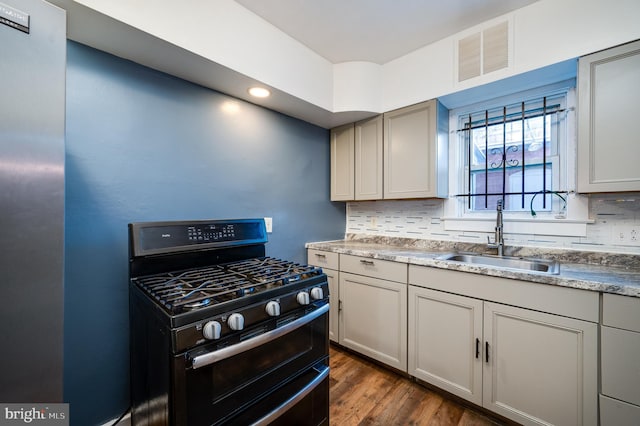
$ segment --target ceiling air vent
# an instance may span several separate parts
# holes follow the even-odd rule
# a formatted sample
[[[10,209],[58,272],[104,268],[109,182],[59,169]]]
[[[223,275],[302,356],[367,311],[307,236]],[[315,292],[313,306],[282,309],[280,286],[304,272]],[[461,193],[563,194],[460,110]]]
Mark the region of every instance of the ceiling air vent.
[[[463,81],[481,75],[481,33],[477,33],[460,40],[458,41],[458,81]]]
[[[504,22],[470,35],[458,40],[458,82],[460,82],[495,71],[509,67],[509,21]]]

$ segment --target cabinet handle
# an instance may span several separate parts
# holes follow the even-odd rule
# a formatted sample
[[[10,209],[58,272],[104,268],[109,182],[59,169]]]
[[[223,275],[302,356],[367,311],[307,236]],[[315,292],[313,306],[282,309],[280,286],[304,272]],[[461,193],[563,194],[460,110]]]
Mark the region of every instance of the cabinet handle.
[[[343,307],[342,300],[339,300],[338,303],[338,310],[339,312],[342,311],[342,305]]]
[[[478,338],[476,338],[476,352],[475,356],[477,360],[478,359],[480,355],[480,339]]]
[[[488,341],[485,341],[485,357],[486,363],[489,363],[489,345]]]
[[[326,258],[326,255],[317,253],[315,253],[315,256],[319,258]]]
[[[369,260],[360,260],[360,264],[361,263],[365,265],[372,266],[374,265],[374,262]]]

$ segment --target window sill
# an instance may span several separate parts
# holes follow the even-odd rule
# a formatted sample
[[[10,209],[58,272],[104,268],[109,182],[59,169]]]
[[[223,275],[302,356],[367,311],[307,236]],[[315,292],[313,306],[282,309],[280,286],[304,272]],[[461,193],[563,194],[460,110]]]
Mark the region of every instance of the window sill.
[[[504,233],[540,235],[566,236],[579,237],[586,237],[587,229],[587,225],[596,221],[588,219],[584,220],[566,219],[542,218],[505,218],[503,222],[504,224]],[[494,217],[463,218],[459,217],[443,217],[442,219],[445,231],[489,232],[495,232],[496,218]]]

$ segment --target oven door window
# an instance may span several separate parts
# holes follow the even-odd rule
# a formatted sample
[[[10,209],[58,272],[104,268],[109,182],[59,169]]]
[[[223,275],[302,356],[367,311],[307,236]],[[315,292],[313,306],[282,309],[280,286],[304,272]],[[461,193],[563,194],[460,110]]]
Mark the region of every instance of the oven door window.
[[[225,422],[238,413],[248,410],[254,405],[309,370],[322,361],[327,363],[328,353],[328,341],[327,337],[328,315],[324,314],[305,325],[257,347],[197,369],[183,368],[184,380],[181,386],[180,366],[176,366],[176,417],[178,424],[183,423],[178,419],[183,419],[188,426],[204,424],[208,425]],[[184,399],[180,397],[180,387],[183,391]]]

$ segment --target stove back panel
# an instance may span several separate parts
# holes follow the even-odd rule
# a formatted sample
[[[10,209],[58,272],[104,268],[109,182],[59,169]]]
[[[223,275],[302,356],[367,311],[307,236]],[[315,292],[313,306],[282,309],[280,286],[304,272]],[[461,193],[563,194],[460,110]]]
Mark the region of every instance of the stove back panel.
[[[161,254],[172,254],[180,252],[209,249],[217,249],[258,244],[265,244],[267,241],[265,224],[263,219],[235,219],[231,220],[170,221],[164,222],[151,222],[133,223],[129,225],[132,257],[137,257]]]
[[[266,229],[263,219],[234,219],[230,220],[169,221],[159,222],[142,222],[129,224],[129,244],[130,278],[146,275],[193,268],[265,256],[264,244],[267,242]]]

